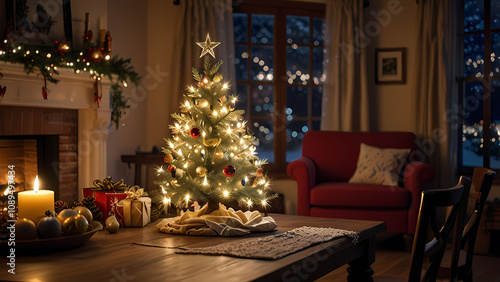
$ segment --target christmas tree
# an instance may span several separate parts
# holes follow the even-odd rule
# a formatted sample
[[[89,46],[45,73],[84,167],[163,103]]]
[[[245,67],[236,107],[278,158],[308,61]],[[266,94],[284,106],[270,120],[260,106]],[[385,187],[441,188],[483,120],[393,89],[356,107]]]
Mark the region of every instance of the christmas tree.
[[[174,204],[177,208],[187,208],[195,201],[208,205],[209,212],[219,209],[219,203],[226,203],[237,200],[241,206],[246,206],[250,208],[255,205],[268,206],[271,198],[276,197],[266,194],[269,188],[270,180],[264,172],[262,166],[267,162],[256,157],[256,140],[243,119],[244,110],[234,109],[238,96],[228,94],[230,88],[228,83],[223,81],[223,77],[218,71],[223,61],[217,62],[211,65],[210,54],[215,60],[214,49],[220,42],[211,42],[208,33],[205,42],[196,42],[203,49],[200,58],[204,57],[204,65],[202,73],[193,67],[193,78],[197,83],[197,87],[189,86],[180,107],[181,113],[175,113],[171,115],[176,121],[170,127],[172,131],[172,139],[166,139],[167,146],[162,149],[167,169],[162,167],[158,168],[159,179],[156,183],[160,185],[165,196],[165,202]]]

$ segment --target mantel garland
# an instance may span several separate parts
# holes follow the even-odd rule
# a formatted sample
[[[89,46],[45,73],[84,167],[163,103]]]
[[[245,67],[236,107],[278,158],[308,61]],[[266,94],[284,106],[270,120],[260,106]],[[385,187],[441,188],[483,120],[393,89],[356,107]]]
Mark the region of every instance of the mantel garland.
[[[112,83],[111,90],[111,101],[112,109],[111,120],[117,129],[124,110],[130,107],[127,103],[128,98],[122,95],[123,91],[122,86],[127,87],[127,82],[133,83],[137,86],[140,78],[130,65],[130,59],[125,59],[107,56],[103,59],[99,58],[98,60],[88,57],[85,50],[72,50],[65,52],[60,52],[55,48],[48,46],[44,46],[21,44],[7,50],[0,49],[0,61],[8,62],[16,64],[22,64],[27,74],[38,72],[44,79],[44,85],[43,92],[48,91],[46,81],[57,84],[59,80],[57,78],[59,68],[66,68],[73,69],[75,73],[88,72],[90,76],[97,80],[103,77],[108,77]],[[0,78],[3,76],[0,71]]]

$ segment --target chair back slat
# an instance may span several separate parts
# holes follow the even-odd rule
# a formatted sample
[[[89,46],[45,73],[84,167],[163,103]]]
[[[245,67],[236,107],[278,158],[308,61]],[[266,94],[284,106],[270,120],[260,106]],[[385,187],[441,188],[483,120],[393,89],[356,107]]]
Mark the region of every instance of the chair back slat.
[[[435,281],[438,273],[439,268],[446,246],[451,234],[461,237],[463,229],[463,224],[457,224],[460,217],[465,217],[468,196],[471,185],[471,180],[466,177],[461,177],[457,185],[453,187],[444,189],[434,189],[423,191],[420,209],[417,222],[417,227],[412,250],[409,275],[409,281]],[[451,207],[450,213],[442,226],[436,221],[436,209],[442,207]],[[422,276],[423,263],[425,258],[429,258],[431,263]],[[429,228],[429,225],[434,236],[431,240],[427,240]],[[456,268],[451,271],[456,271]]]
[[[464,249],[467,243],[467,249],[466,262],[460,272],[465,276],[472,275],[472,263],[476,239],[481,217],[484,209],[485,203],[490,192],[496,172],[490,169],[482,167],[475,167],[472,180],[472,189],[480,193],[475,202],[475,208],[472,215],[467,223],[462,236],[461,244],[461,248]],[[464,277],[458,277],[461,280],[466,278]]]

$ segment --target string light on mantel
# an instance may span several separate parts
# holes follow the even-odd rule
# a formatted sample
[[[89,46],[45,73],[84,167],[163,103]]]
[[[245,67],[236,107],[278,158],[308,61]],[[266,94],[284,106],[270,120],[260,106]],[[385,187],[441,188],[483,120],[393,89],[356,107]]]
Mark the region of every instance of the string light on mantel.
[[[127,88],[128,82],[132,82],[137,86],[139,80],[139,76],[130,65],[130,59],[123,59],[116,56],[112,57],[110,54],[111,50],[111,37],[109,31],[106,34],[105,40],[97,45],[90,43],[91,37],[88,38],[89,48],[77,49],[72,46],[70,42],[64,41],[55,41],[53,46],[45,46],[25,44],[20,44],[10,41],[10,38],[5,38],[0,45],[0,61],[24,65],[24,70],[29,74],[38,72],[43,78],[42,95],[45,100],[50,98],[50,91],[47,86],[47,81],[54,84],[58,82],[57,76],[59,68],[73,69],[76,74],[87,72],[91,78],[95,78],[95,86],[94,101],[100,106],[102,94],[100,82],[103,77],[108,77],[112,83],[111,92],[111,105],[112,109],[111,120],[118,129],[119,121],[124,110],[130,107],[127,103],[127,99],[122,94],[122,86]],[[86,18],[86,35],[90,32],[88,29],[88,14]],[[0,72],[0,80],[2,75]]]

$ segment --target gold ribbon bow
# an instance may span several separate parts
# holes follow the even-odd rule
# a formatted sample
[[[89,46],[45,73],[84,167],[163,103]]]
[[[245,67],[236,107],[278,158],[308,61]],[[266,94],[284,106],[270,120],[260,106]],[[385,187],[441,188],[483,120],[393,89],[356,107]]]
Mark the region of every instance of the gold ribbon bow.
[[[127,195],[127,199],[130,199],[135,200],[141,197],[145,197],[148,196],[148,193],[144,191],[144,189],[137,185],[131,187],[126,191],[125,192]]]
[[[117,182],[116,183],[111,180],[112,178],[109,176],[102,181],[98,179],[94,180],[93,183],[96,187],[101,189],[110,191],[113,190],[123,190],[128,188],[129,186],[125,184],[124,185],[124,180],[122,179]]]

